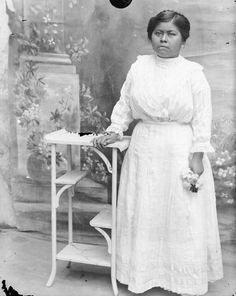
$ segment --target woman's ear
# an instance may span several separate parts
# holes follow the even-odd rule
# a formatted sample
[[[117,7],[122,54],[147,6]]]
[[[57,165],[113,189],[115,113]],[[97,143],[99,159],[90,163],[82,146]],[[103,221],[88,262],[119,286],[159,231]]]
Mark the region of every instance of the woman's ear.
[[[187,42],[183,41],[181,46],[182,48],[183,50],[184,48],[186,43]]]
[[[152,44],[152,42],[149,38],[148,36],[147,38],[147,42],[150,44]]]

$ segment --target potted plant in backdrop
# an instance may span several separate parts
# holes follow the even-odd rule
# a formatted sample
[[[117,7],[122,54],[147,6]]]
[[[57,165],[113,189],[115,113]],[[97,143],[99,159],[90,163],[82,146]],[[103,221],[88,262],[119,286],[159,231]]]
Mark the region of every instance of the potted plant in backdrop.
[[[80,89],[81,115],[81,132],[89,132],[100,133],[104,132],[108,124],[110,124],[110,120],[107,116],[106,111],[100,111],[98,107],[95,103],[95,100],[91,93],[91,89],[84,84],[82,84]],[[108,202],[111,203],[112,187],[112,180],[111,175],[108,171],[105,164],[101,158],[94,151],[92,147],[82,146],[81,149],[82,170],[88,171],[88,175],[95,181],[104,185],[108,187]],[[125,151],[121,152],[118,149],[117,160],[117,174],[118,176],[117,180],[119,187],[120,173]],[[112,164],[112,150],[105,148],[100,150],[108,159]]]
[[[27,163],[27,169],[30,177],[34,180],[41,181],[50,178],[50,164],[51,166],[50,151],[43,140],[44,134],[62,128],[73,129],[74,116],[77,116],[77,112],[70,111],[70,101],[74,99],[71,95],[69,87],[58,92],[57,96],[58,106],[52,111],[49,120],[52,123],[49,129],[45,130],[42,124],[40,115],[41,109],[41,104],[47,94],[47,85],[45,84],[44,77],[39,77],[37,64],[32,61],[27,61],[22,69],[18,68],[16,81],[14,91],[16,99],[16,108],[15,113],[21,128],[28,132],[27,148],[30,153]],[[31,56],[40,55],[41,52],[56,53],[60,53],[64,47],[66,52],[79,73],[79,64],[83,58],[89,54],[88,46],[89,40],[85,37],[78,38],[73,36],[69,36],[69,42],[64,46],[61,38],[61,29],[55,23],[51,22],[49,14],[43,15],[40,6],[31,8],[36,18],[40,17],[45,25],[41,27],[36,23],[30,23],[28,35],[20,33],[14,34],[14,38],[18,41],[18,49],[19,55],[24,54]],[[80,81],[80,116],[81,132],[94,132],[99,133],[104,131],[110,122],[105,111],[101,111],[96,104],[96,99],[93,97],[91,89],[86,83],[86,81]],[[88,170],[92,179],[106,185],[110,183],[109,178],[109,174],[104,163],[98,155],[90,148],[83,146],[81,150],[82,170]],[[65,158],[58,152],[56,156],[58,173],[63,172],[66,164]],[[118,174],[119,176],[124,153],[118,151]],[[111,162],[111,149],[104,149],[103,152]],[[16,16],[16,21],[20,24],[21,18]]]
[[[38,74],[38,65],[30,59],[31,57],[40,56],[42,51],[56,54],[61,52],[61,35],[57,28],[57,24],[50,23],[49,14],[43,16],[40,10],[40,5],[31,8],[35,15],[43,20],[43,26],[39,26],[35,23],[31,21],[27,34],[20,31],[21,25],[21,19],[18,15],[14,15],[13,26],[16,32],[10,37],[17,41],[17,60],[15,64],[16,68],[16,80],[14,89],[15,103],[15,113],[18,120],[18,125],[23,129],[26,134],[27,140],[27,149],[30,154],[27,160],[27,167],[28,175],[31,179],[39,181],[46,181],[50,180],[50,176],[51,154],[49,149],[44,141],[44,135],[50,132],[76,121],[74,118],[69,118],[68,114],[74,116],[76,112],[78,118],[78,110],[71,110],[71,101],[73,101],[73,97],[70,89],[70,85],[66,88],[59,90],[55,98],[59,105],[57,109],[51,111],[51,116],[43,122],[42,117],[42,105],[45,101],[47,96],[47,85],[43,76]],[[56,152],[57,175],[63,174],[66,168],[66,161],[61,152]],[[23,63],[21,57],[27,57]],[[50,123],[45,124],[45,121]]]
[[[18,123],[21,128],[24,129],[27,134],[27,148],[30,154],[27,160],[27,170],[30,178],[39,181],[46,181],[50,180],[50,175],[51,155],[49,149],[44,141],[44,136],[47,131],[44,130],[41,124],[40,111],[40,104],[45,98],[47,92],[45,83],[42,77],[37,75],[37,64],[31,61],[25,63],[23,68],[18,71],[14,91],[16,102],[15,109],[15,113],[18,119]],[[66,161],[60,152],[56,152],[57,173],[60,174],[64,173],[66,169]],[[57,125],[55,124],[52,130],[57,130]],[[63,113],[66,109],[61,112],[60,117],[62,117]]]

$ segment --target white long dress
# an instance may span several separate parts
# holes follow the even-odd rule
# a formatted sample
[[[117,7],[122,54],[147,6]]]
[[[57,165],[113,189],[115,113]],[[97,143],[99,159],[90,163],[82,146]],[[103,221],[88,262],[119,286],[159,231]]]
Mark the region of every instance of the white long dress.
[[[118,132],[122,138],[130,123],[135,119],[140,119],[134,129],[132,135],[130,145],[125,155],[121,170],[117,210],[117,279],[122,283],[128,285],[128,289],[135,293],[141,293],[153,287],[161,287],[176,293],[203,294],[208,291],[208,283],[223,278],[222,257],[217,218],[215,190],[211,166],[206,153],[203,157],[204,171],[200,178],[202,186],[198,193],[193,193],[184,189],[181,177],[183,170],[189,166],[189,160],[194,152],[215,152],[210,143],[212,112],[210,87],[202,70],[202,66],[197,63],[189,61],[181,56],[166,59],[153,55],[140,55],[131,67],[121,91],[121,97],[114,107],[111,117],[111,124],[106,130]]]

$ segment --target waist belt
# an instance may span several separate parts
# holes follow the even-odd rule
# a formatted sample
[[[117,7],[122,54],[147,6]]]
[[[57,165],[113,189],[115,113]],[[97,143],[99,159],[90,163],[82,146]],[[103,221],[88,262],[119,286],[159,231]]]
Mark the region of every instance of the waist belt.
[[[160,121],[156,120],[157,121],[153,120],[141,120],[140,122],[144,123],[145,124],[151,124],[155,125],[168,124],[166,125],[171,124],[183,125],[187,125],[190,123],[182,122],[167,120]]]

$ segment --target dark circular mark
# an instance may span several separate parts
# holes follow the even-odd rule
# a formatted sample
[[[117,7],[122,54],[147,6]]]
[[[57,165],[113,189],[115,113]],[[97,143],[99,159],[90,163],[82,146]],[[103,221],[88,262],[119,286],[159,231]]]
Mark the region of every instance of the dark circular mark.
[[[115,7],[121,9],[125,8],[131,4],[132,0],[110,0],[110,3]]]
[[[81,273],[80,278],[84,277],[86,275],[83,273]]]

